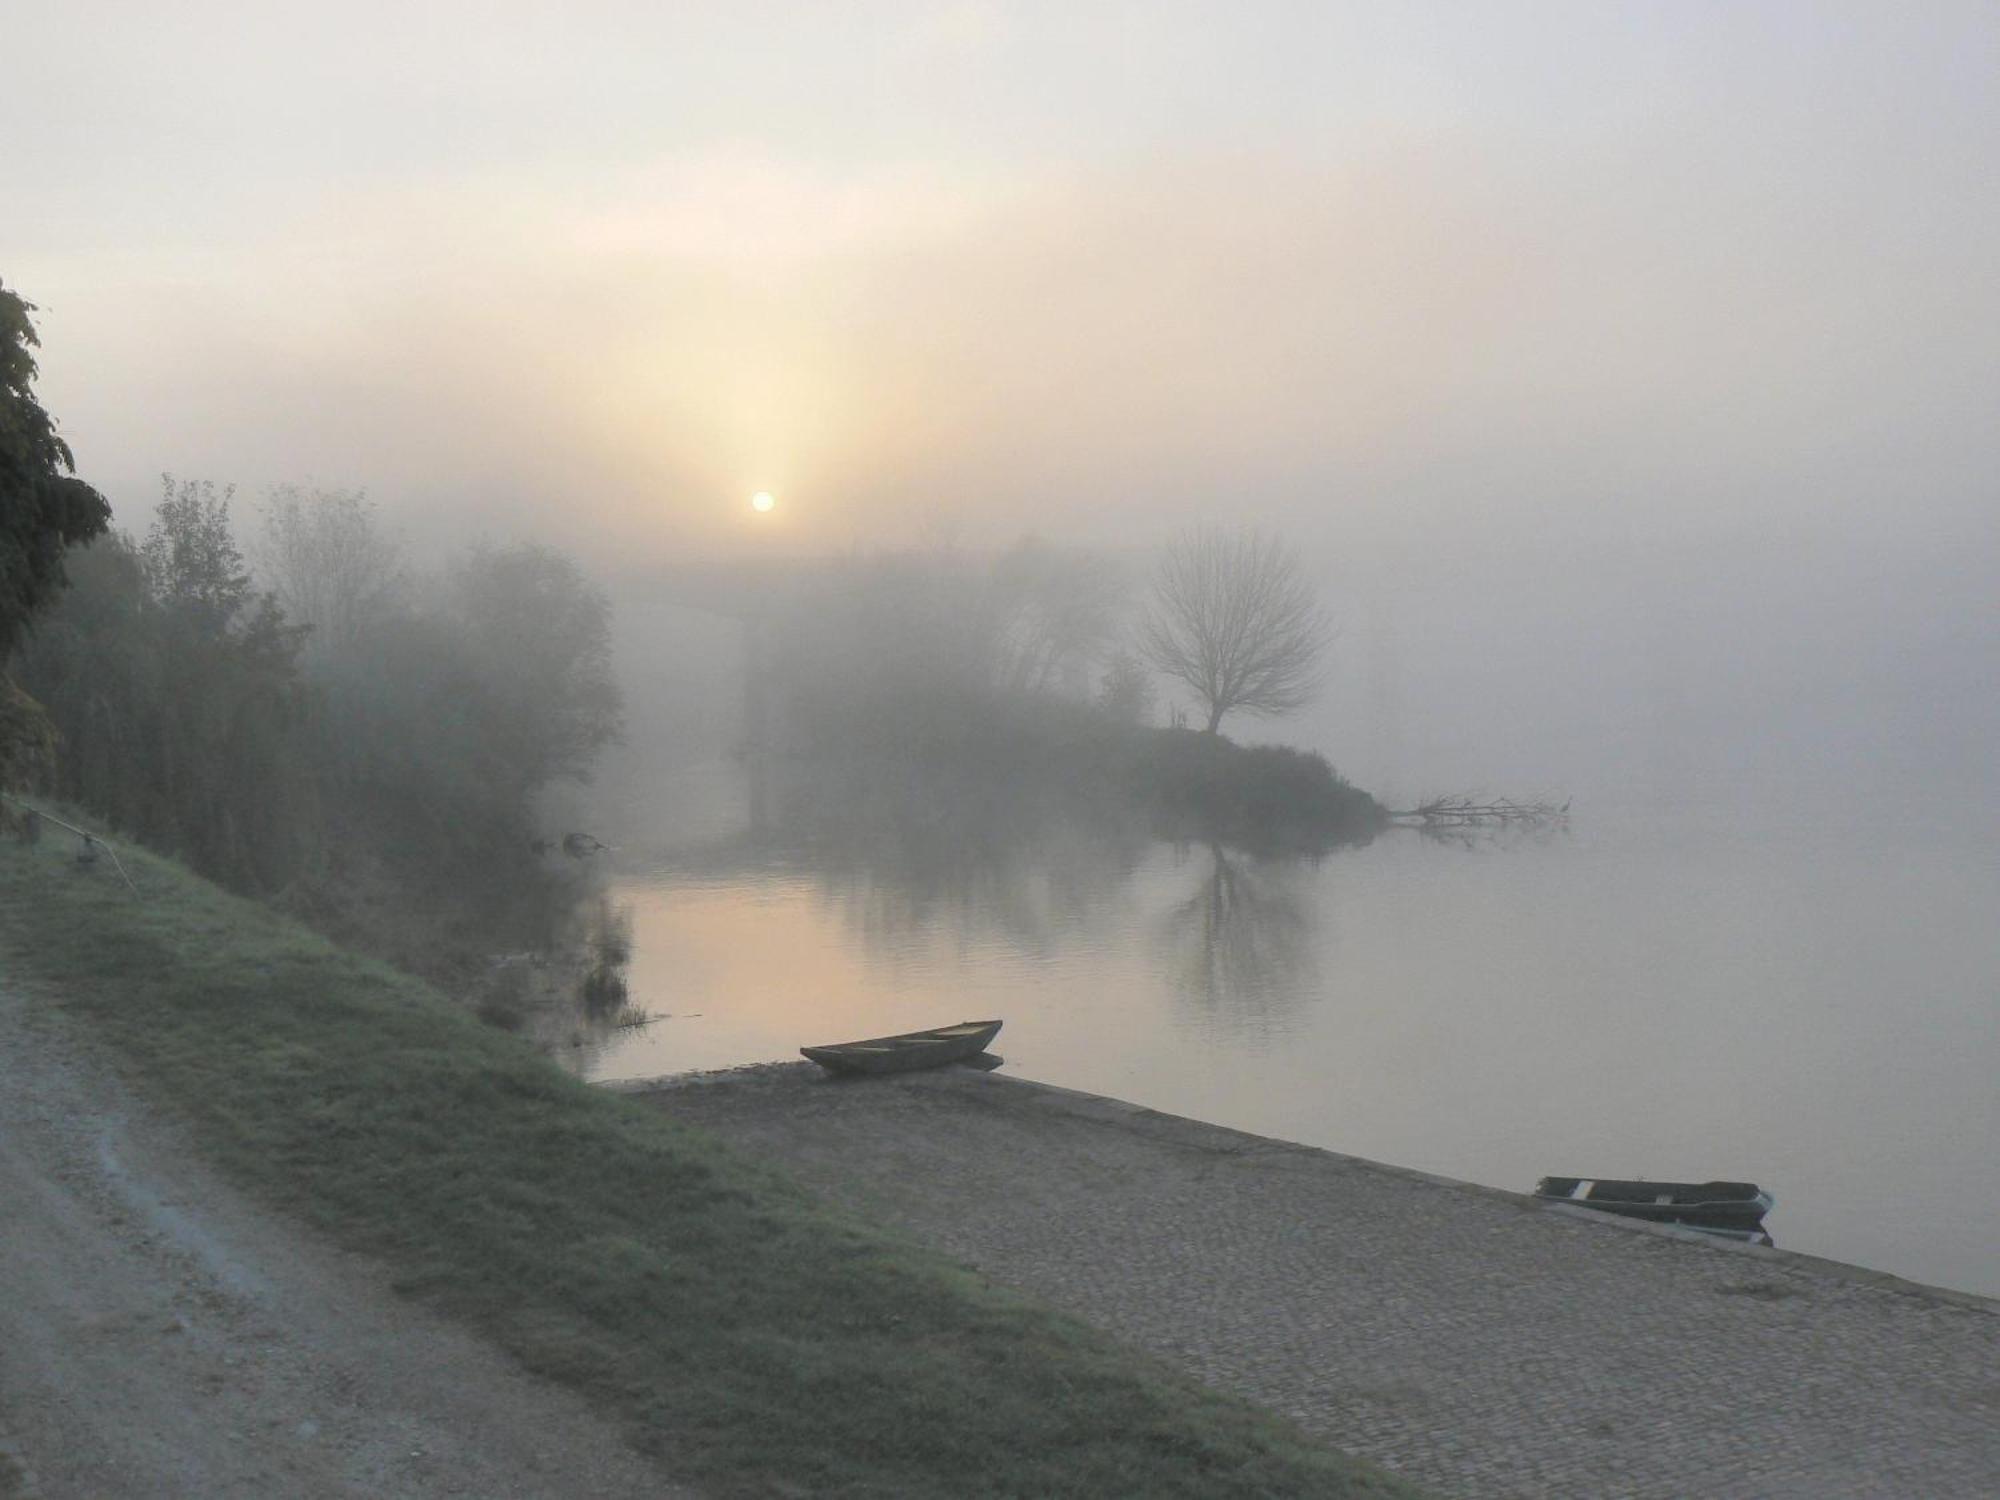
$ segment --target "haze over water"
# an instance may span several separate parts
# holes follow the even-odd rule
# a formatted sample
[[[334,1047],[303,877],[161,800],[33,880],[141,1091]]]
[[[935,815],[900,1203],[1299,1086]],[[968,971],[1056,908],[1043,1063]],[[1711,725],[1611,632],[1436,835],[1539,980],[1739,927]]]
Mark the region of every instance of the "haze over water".
[[[870,838],[851,846],[756,835],[744,827],[741,771],[717,764],[670,779],[636,820],[612,889],[634,914],[633,1000],[664,1019],[572,1060],[595,1077],[622,1078],[796,1057],[797,1046],[992,1015],[1008,1021],[997,1048],[1010,1071],[1286,1139],[1520,1191],[1544,1174],[1753,1179],[1779,1196],[1770,1226],[1782,1246],[2000,1295],[2000,1095],[1999,952],[1984,930],[2000,894],[1989,833],[1948,826],[1828,829],[1821,821],[1589,808],[1562,834],[1458,847],[1401,832],[1318,861],[1269,861],[1142,840],[1119,846],[1052,827],[939,859],[916,843]],[[640,832],[670,802],[681,807],[679,830]]]
[[[1987,4],[1058,5],[347,6],[314,14],[222,0],[149,8],[79,0],[10,22],[6,186],[0,276],[39,306],[41,396],[124,526],[142,532],[160,470],[221,481],[364,486],[415,551],[519,534],[568,548],[613,584],[633,724],[595,811],[638,917],[637,998],[676,1015],[603,1065],[638,1072],[736,1062],[975,1009],[1007,1015],[1011,1067],[1280,1135],[1517,1188],[1545,1172],[1746,1173],[1778,1188],[1780,1242],[1995,1291],[1996,875],[2000,390],[2000,11]],[[706,767],[733,747],[736,626],[675,592],[708,569],[921,545],[983,552],[1032,531],[1144,566],[1164,540],[1195,520],[1253,521],[1294,541],[1340,628],[1324,693],[1296,719],[1227,730],[1314,748],[1391,804],[1469,789],[1578,799],[1568,839],[1467,852],[1392,838],[1309,867],[1235,869],[1232,900],[1254,936],[1199,944],[1208,850],[1030,839],[968,890],[780,833],[740,849],[748,793]]]
[[[1989,408],[2000,379],[1999,13],[1981,4],[1019,6],[976,4],[684,9],[365,6],[314,16],[214,1],[144,11],[93,2],[35,9],[12,40],[35,63],[0,98],[16,214],[3,234],[7,281],[41,306],[42,396],[124,524],[142,532],[160,470],[237,482],[366,486],[392,528],[421,544],[524,533],[577,552],[639,599],[679,567],[935,543],[1002,548],[1029,531],[1142,559],[1191,520],[1254,520],[1295,541],[1343,631],[1328,692],[1295,737],[1392,799],[1475,785],[1709,803],[1718,791],[1812,805],[1977,804],[1993,791],[2000,681],[1990,582],[2000,567],[2000,437]]]

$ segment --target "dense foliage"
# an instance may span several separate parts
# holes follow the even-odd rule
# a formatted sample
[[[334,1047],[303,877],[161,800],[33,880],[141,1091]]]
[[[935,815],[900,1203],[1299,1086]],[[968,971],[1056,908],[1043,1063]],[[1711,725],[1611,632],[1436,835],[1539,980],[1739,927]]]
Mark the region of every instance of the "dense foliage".
[[[0,670],[33,617],[63,585],[65,549],[101,533],[108,523],[108,505],[92,487],[73,476],[73,455],[30,389],[38,367],[29,351],[39,343],[29,315],[33,306],[0,285]],[[52,761],[56,734],[45,712],[0,671],[0,788],[16,785],[45,770]]]
[[[243,889],[270,890],[298,876],[318,849],[317,791],[306,752],[311,699],[295,662],[303,630],[286,622],[272,600],[254,590],[228,532],[228,496],[190,483],[165,495],[158,520],[142,545],[115,533],[74,555],[72,584],[19,657],[19,679],[48,709],[62,738],[52,788],[151,844],[184,853],[197,866]]]
[[[73,455],[31,390],[37,367],[29,350],[39,344],[29,315],[33,306],[0,285],[0,664],[25,630],[29,618],[64,582],[64,550],[105,530],[110,511],[101,494],[73,475]]]
[[[597,751],[618,733],[620,701],[611,670],[608,603],[568,559],[541,546],[475,547],[424,588],[410,587],[396,549],[380,537],[359,497],[280,492],[267,515],[265,553],[286,548],[271,574],[297,609],[325,611],[325,620],[289,615],[278,592],[259,587],[236,539],[228,489],[168,480],[152,529],[141,542],[115,533],[71,554],[72,585],[17,656],[21,684],[46,704],[62,742],[47,788],[238,890],[281,897],[328,927],[413,963],[423,956],[389,928],[438,931],[441,910],[516,882],[534,883],[535,798],[551,781],[587,776]]]
[[[1127,587],[1121,572],[1102,558],[1028,539],[994,558],[946,550],[844,557],[803,580],[767,631],[764,660],[752,664],[782,706],[784,721],[795,740],[817,743],[894,720],[905,733],[926,710],[949,722],[964,699],[1089,697],[1093,673],[1115,648]]]

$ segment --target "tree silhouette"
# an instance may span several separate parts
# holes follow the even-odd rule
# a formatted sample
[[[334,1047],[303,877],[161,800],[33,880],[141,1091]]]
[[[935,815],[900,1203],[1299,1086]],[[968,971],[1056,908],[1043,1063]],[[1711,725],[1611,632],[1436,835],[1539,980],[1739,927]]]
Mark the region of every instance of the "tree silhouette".
[[[57,738],[43,707],[13,684],[3,669],[34,615],[65,585],[65,550],[104,532],[110,509],[98,491],[73,476],[73,455],[30,389],[38,368],[29,350],[39,344],[29,315],[33,306],[0,285],[0,788],[43,774],[52,762]]]
[[[101,534],[108,524],[109,506],[93,487],[73,477],[74,460],[56,425],[31,392],[37,366],[29,350],[39,344],[29,315],[34,306],[0,285],[0,665],[4,663],[35,610],[64,584],[63,554],[67,548]]]
[[[1319,683],[1319,661],[1333,633],[1312,587],[1300,574],[1293,551],[1277,538],[1252,530],[1229,532],[1204,527],[1188,532],[1169,545],[1154,579],[1154,600],[1140,630],[1140,648],[1158,671],[1192,689],[1207,714],[1206,733],[1216,733],[1225,714],[1237,710],[1271,717],[1293,711],[1309,700]]]

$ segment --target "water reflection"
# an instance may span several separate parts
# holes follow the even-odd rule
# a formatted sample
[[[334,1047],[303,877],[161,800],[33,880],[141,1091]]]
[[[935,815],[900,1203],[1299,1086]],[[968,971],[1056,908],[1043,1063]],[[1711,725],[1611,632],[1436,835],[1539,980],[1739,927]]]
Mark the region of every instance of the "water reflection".
[[[1024,1075],[1292,1140],[1522,1191],[1549,1173],[1760,1181],[1780,1197],[1774,1230],[1788,1246],[1972,1289],[1998,1291],[1990,1249],[2000,1238],[1994,995],[2000,991],[2000,949],[1979,939],[2000,893],[1989,841],[1885,830],[1866,846],[1850,830],[1595,818],[1572,833],[1477,835],[1471,848],[1400,833],[1314,862],[1264,859],[1226,846],[1165,844],[1076,796],[983,794],[948,781],[782,767],[766,778],[757,819],[745,817],[739,767],[730,825],[705,817],[698,840],[656,840],[624,824],[611,896],[633,914],[629,1005],[663,1019],[641,1029],[578,1023],[583,1045],[557,1052],[591,1076],[630,1078],[788,1058],[803,1044],[902,1032],[978,1015],[1006,1017],[1009,1066]]]
[[[1293,880],[1300,860],[1251,859],[1210,842],[1200,857],[1207,866],[1193,892],[1168,911],[1161,927],[1175,993],[1205,1016],[1227,1014],[1265,1027],[1317,990],[1312,921]]]
[[[1496,852],[1554,845],[1568,841],[1571,835],[1569,822],[1566,814],[1562,819],[1543,823],[1463,824],[1434,823],[1398,825],[1397,832],[1420,838],[1427,843],[1470,852]]]
[[[892,767],[843,761],[789,761],[760,755],[745,765],[749,789],[745,826],[733,837],[660,853],[647,866],[656,877],[678,874],[713,880],[760,874],[806,875],[865,942],[887,951],[907,946],[913,937],[948,930],[964,943],[1000,942],[1041,954],[1119,914],[1122,895],[1152,840],[1142,824],[1122,811],[1047,785],[1022,787],[919,764]]]
[[[632,917],[629,909],[600,892],[580,909],[580,928],[574,943],[583,971],[575,991],[581,1012],[588,1021],[602,1025],[634,1024],[644,1018],[630,1008],[627,976],[632,954]]]
[[[615,900],[601,885],[589,885],[537,933],[536,947],[494,955],[475,993],[475,1008],[482,1018],[505,1029],[521,1031],[546,1049],[601,1048],[618,1033],[648,1025],[651,1017],[630,1001],[629,974],[633,953],[633,914],[628,903]]]

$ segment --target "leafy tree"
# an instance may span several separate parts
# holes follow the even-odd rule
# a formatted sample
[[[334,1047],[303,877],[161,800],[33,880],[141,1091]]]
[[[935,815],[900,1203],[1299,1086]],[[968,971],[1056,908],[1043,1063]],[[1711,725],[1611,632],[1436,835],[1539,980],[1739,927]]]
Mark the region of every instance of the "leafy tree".
[[[227,493],[205,483],[168,480],[156,520],[141,546],[114,534],[72,555],[74,582],[21,654],[22,681],[48,706],[66,741],[55,787],[148,842],[181,853],[204,872],[244,890],[270,890],[291,882],[320,846],[320,821],[309,755],[312,698],[297,669],[302,629],[287,622],[272,596],[255,592],[230,531]]]
[[[395,544],[376,527],[374,507],[363,491],[307,489],[287,484],[270,489],[262,507],[263,526],[251,549],[257,572],[274,593],[288,620],[312,627],[304,651],[316,665],[351,655],[368,623],[405,604],[406,581]]]
[[[502,769],[522,800],[556,779],[588,779],[596,754],[620,735],[623,699],[612,669],[609,601],[566,555],[538,544],[475,548],[447,578],[447,614],[463,633],[484,699],[484,725]]]
[[[598,750],[618,731],[619,697],[611,672],[607,601],[564,556],[538,547],[479,548],[425,591],[404,586],[400,562],[359,495],[275,492],[264,541],[292,547],[260,558],[264,578],[317,617],[299,621],[251,575],[232,526],[230,489],[166,477],[156,522],[142,541],[114,533],[69,555],[72,586],[53,602],[20,653],[22,683],[44,700],[66,748],[51,785],[127,833],[177,854],[234,889],[273,896],[323,929],[454,984],[485,967],[474,957],[546,925],[563,900],[533,852],[537,792],[552,779],[586,775]],[[15,700],[0,692],[0,725],[14,718]]]
[[[115,532],[73,552],[68,562],[70,586],[45,616],[17,659],[21,678],[47,706],[67,745],[50,783],[61,796],[92,808],[116,826],[136,833],[164,827],[151,772],[170,752],[151,729],[155,704],[171,692],[142,564],[129,539]]]
[[[149,590],[156,603],[181,611],[210,633],[226,633],[253,599],[254,587],[231,529],[229,510],[235,487],[218,490],[212,481],[182,481],[177,485],[171,475],[162,475],[162,494],[155,520],[140,551]]]
[[[1103,711],[1121,723],[1142,724],[1151,718],[1156,700],[1155,684],[1144,662],[1128,650],[1120,650],[1113,658],[1101,682],[1098,703]]]
[[[1156,575],[1153,604],[1141,629],[1141,650],[1160,672],[1193,690],[1207,716],[1206,733],[1216,734],[1224,715],[1235,710],[1274,717],[1292,711],[1309,701],[1319,682],[1319,661],[1331,637],[1331,628],[1310,584],[1300,574],[1294,553],[1279,539],[1249,529],[1233,532],[1198,527],[1170,543]]]
[[[34,782],[46,775],[55,762],[56,730],[42,706],[20,689],[6,676],[0,673],[0,789]],[[0,827],[17,827],[13,812],[0,803]]]
[[[73,454],[30,389],[38,368],[29,350],[40,345],[29,316],[34,307],[0,285],[0,663],[4,663],[34,613],[64,582],[63,554],[67,548],[102,533],[108,524],[109,506],[95,489],[74,477]]]
[[[0,788],[46,774],[54,759],[56,730],[39,704],[10,680],[4,669],[32,619],[65,584],[64,550],[105,531],[110,509],[99,492],[73,475],[73,455],[30,389],[38,368],[29,350],[40,345],[29,316],[33,306],[0,285]]]

